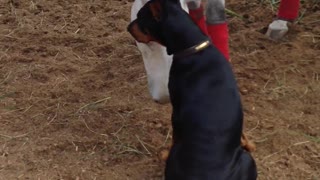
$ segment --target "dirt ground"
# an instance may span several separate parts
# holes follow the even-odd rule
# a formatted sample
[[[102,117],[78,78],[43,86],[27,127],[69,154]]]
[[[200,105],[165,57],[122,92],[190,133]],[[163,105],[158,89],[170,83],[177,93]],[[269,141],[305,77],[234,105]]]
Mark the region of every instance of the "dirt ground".
[[[125,30],[129,20],[132,0],[53,0],[49,1],[41,0],[24,1],[14,0],[0,0],[0,180],[23,179],[76,179],[145,180],[160,179],[163,173],[164,163],[158,160],[158,153],[171,142],[170,115],[171,109],[169,105],[164,106],[155,104],[148,94],[146,78],[142,60],[133,40]],[[244,1],[229,0],[226,7],[244,18],[229,15],[231,57],[242,95],[245,114],[245,130],[257,145],[257,150],[254,154],[258,167],[260,180],[294,180],[320,180],[320,173],[320,9],[319,1],[302,1],[301,16],[298,23],[293,25],[287,37],[281,42],[270,41],[262,34],[276,13],[268,1]]]

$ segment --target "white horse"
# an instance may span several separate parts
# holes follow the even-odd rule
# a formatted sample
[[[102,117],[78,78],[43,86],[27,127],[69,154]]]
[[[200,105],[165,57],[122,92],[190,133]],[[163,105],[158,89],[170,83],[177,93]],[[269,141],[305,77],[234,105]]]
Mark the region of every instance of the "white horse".
[[[148,88],[153,100],[157,102],[162,104],[170,102],[169,94],[168,90],[168,86],[169,73],[172,61],[172,56],[167,55],[165,48],[159,44],[155,42],[151,42],[147,44],[137,43],[138,49],[140,50],[144,63],[147,76]],[[279,19],[274,20],[270,25],[267,35],[272,39],[281,38],[287,30],[287,21],[295,17],[298,12],[299,4],[299,0],[281,0],[280,10],[282,8],[278,16]],[[205,10],[206,18],[207,23],[214,25],[225,21],[225,16],[224,12],[225,8],[225,0],[207,0],[207,6]],[[135,0],[132,6],[131,13],[131,20],[136,19],[138,12],[148,0]],[[189,12],[188,7],[191,9],[193,8],[195,9],[200,6],[201,0],[180,0],[182,7],[185,11]],[[226,39],[218,40],[212,43],[217,46],[217,47],[222,44],[226,50],[228,57],[228,44],[223,41],[228,41],[228,37],[223,37]],[[289,8],[283,8],[290,3],[291,3]],[[220,36],[215,32],[213,32],[215,37]],[[226,31],[226,35],[228,36],[226,27],[223,31]],[[289,16],[289,19],[286,19],[285,16]]]

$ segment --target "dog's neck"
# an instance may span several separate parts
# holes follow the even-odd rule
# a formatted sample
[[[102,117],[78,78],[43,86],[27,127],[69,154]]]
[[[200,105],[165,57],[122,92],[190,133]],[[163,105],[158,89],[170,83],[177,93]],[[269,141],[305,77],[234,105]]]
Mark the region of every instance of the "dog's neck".
[[[163,25],[165,29],[164,41],[167,49],[167,52],[169,55],[179,53],[189,48],[200,44],[207,40],[208,38],[199,28],[192,20],[188,14],[179,6],[172,6],[172,9],[170,9],[171,14],[169,14],[166,20]]]

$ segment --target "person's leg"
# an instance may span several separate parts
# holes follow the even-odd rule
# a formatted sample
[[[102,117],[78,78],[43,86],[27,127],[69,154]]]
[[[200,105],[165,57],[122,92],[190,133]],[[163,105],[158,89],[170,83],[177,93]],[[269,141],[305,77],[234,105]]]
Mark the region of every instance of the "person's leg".
[[[220,51],[225,56],[228,61],[229,59],[229,43],[228,45],[229,37],[228,26],[227,24],[225,12],[225,1],[223,0],[208,0],[208,2],[206,10],[206,21],[208,33],[212,41],[212,42]]]
[[[186,0],[188,6],[189,12],[189,14],[192,19],[205,34],[208,35],[205,19],[204,10],[203,5],[201,0]]]

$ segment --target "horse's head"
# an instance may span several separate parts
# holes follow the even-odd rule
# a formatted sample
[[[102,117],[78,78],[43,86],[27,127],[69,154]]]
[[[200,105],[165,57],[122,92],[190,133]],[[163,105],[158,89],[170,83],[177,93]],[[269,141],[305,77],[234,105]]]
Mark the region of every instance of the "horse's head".
[[[142,59],[143,59],[146,71],[148,83],[148,88],[153,100],[157,102],[162,104],[171,102],[170,101],[168,89],[168,85],[169,73],[172,61],[172,57],[167,54],[165,47],[155,42],[150,42],[146,44],[137,42],[138,49],[139,49],[142,55]],[[137,19],[137,15],[139,11],[145,4],[145,0],[135,0],[132,7],[131,12],[131,21]],[[184,0],[180,0],[182,8],[187,11],[187,6]]]

